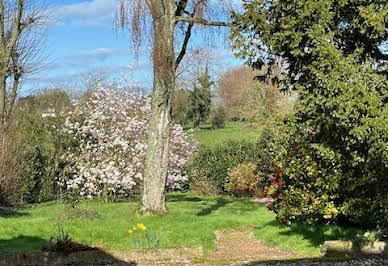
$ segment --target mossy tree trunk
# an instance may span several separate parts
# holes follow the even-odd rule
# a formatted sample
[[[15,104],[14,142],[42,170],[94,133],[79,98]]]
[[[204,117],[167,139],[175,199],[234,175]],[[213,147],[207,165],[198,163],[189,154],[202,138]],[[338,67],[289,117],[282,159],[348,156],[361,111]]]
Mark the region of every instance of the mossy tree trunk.
[[[152,99],[152,106],[148,144],[144,173],[143,188],[143,192],[140,211],[144,214],[151,213],[165,213],[167,210],[165,204],[165,191],[168,168],[170,123],[171,119],[171,97],[175,83],[175,71],[185,54],[188,46],[194,24],[200,24],[208,26],[230,26],[229,22],[210,21],[203,18],[204,12],[203,11],[207,6],[207,2],[202,0],[197,0],[192,3],[187,0],[121,0],[119,3],[119,9],[117,21],[120,28],[124,29],[128,23],[127,15],[131,15],[132,27],[135,42],[141,41],[139,37],[141,32],[142,19],[144,8],[146,5],[152,16],[153,48],[153,71],[154,77]],[[177,58],[175,58],[174,47],[174,30],[176,23],[187,25]]]
[[[174,41],[175,11],[175,0],[157,0],[152,2],[151,11],[153,19],[153,38],[154,42],[153,47],[153,72],[154,78],[153,82],[152,107],[148,145],[144,175],[143,193],[141,205],[141,211],[143,214],[150,213],[163,213],[167,212],[165,204],[165,190],[168,166],[169,146],[169,139],[171,115],[171,96],[175,83],[175,64]]]

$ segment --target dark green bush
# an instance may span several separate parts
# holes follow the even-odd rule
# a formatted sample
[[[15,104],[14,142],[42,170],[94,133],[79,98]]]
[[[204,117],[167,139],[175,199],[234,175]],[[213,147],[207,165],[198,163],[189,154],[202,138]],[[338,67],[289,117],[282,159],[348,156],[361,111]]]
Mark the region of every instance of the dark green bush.
[[[23,200],[29,202],[38,202],[43,200],[52,199],[57,194],[56,180],[61,171],[60,161],[59,158],[62,150],[65,145],[66,138],[61,138],[60,130],[64,121],[61,112],[70,106],[69,98],[65,92],[53,90],[55,91],[47,91],[34,96],[30,96],[19,101],[14,114],[15,126],[18,130],[20,134],[19,143],[22,147],[20,155],[21,178],[23,182]]]
[[[228,142],[210,146],[201,146],[199,150],[190,163],[188,167],[190,179],[190,188],[194,187],[201,182],[209,186],[209,185],[214,187],[216,192],[221,193],[227,193],[226,187],[228,170],[235,167],[240,164],[243,163],[255,162],[258,155],[255,143],[244,141],[226,141]]]
[[[356,224],[360,226],[387,228],[388,214],[388,144],[387,134],[388,130],[386,101],[388,94],[388,82],[383,76],[375,74],[367,66],[357,66],[352,60],[346,59],[342,61],[338,60],[334,69],[323,76],[325,86],[316,88],[314,92],[301,91],[297,115],[296,133],[291,137],[290,146],[282,161],[282,176],[289,189],[281,191],[279,196],[272,207],[276,211],[280,220],[286,222],[291,222],[295,220],[313,222],[342,222]],[[273,189],[273,184],[269,187]]]
[[[259,178],[260,182],[263,186],[268,182],[272,174],[277,171],[279,167],[279,163],[282,159],[287,150],[289,138],[288,136],[293,133],[293,127],[286,126],[283,124],[284,120],[279,123],[268,123],[263,129],[260,137],[256,146],[257,152],[257,157],[255,161],[256,165],[256,171]],[[293,117],[288,118],[288,120],[292,121]]]
[[[268,191],[276,200],[274,205],[269,205],[269,209],[274,209],[281,221],[289,223],[295,220],[313,222],[343,222],[372,227],[386,227],[388,222],[388,140],[387,136],[388,130],[388,87],[386,53],[383,48],[387,38],[387,6],[380,1],[312,1],[308,0],[288,1],[258,1],[249,1],[244,7],[245,12],[233,14],[236,26],[232,29],[232,38],[239,56],[245,57],[251,66],[261,68],[266,63],[278,65],[280,60],[287,63],[281,82],[285,89],[292,89],[298,91],[298,101],[296,109],[296,134],[292,136],[283,159],[278,161],[279,172],[274,171]]]

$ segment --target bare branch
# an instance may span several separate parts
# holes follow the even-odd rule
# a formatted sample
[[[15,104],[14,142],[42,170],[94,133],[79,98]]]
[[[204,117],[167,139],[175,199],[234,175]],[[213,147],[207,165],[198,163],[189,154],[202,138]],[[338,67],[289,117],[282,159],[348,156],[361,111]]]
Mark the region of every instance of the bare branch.
[[[232,23],[230,22],[216,21],[211,21],[201,18],[186,17],[182,16],[175,17],[177,22],[181,22],[180,21],[189,23],[198,24],[209,26],[227,27],[232,26]]]
[[[21,82],[29,75],[37,72],[43,63],[44,47],[44,35],[46,27],[50,22],[46,0],[18,0],[8,1],[0,0],[0,127],[5,124],[10,118],[20,87]]]
[[[177,10],[176,8],[175,16],[181,16],[185,13],[188,2],[188,0],[180,0],[177,4]]]
[[[4,26],[4,6],[3,1],[0,1],[0,49],[1,47],[3,54],[4,52],[5,45]]]
[[[8,103],[8,107],[5,116],[5,120],[7,120],[10,118],[13,108],[15,104],[16,99],[19,87],[20,79],[23,73],[22,69],[16,66],[18,65],[17,61],[18,61],[17,55],[13,55],[12,58],[14,66],[15,64],[15,68],[13,71],[13,82],[11,91],[9,96]]]
[[[10,40],[7,47],[7,58],[11,54],[14,48],[19,36],[21,32],[21,23],[23,12],[24,4],[24,0],[18,0],[17,8],[17,12],[11,35]]]
[[[194,25],[194,23],[189,23],[188,27],[186,31],[185,36],[183,41],[181,50],[176,60],[176,64],[175,65],[176,69],[177,69],[184,56],[186,52],[188,43],[191,36],[191,32]]]

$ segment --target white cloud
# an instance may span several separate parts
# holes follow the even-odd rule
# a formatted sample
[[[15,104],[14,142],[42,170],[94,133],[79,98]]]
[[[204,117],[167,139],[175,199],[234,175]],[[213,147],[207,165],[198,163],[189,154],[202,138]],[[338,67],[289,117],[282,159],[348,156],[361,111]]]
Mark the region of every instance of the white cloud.
[[[113,24],[114,15],[117,7],[118,1],[116,0],[92,0],[69,5],[61,5],[56,8],[57,13],[63,23],[69,22],[71,25],[82,26],[88,26],[97,27],[109,25]]]
[[[71,55],[68,59],[71,61],[78,60],[84,63],[94,62],[94,61],[98,62],[102,62],[109,58],[117,56],[123,56],[128,55],[129,57],[129,50],[125,49],[100,48],[95,48],[97,49],[88,50],[77,54]]]

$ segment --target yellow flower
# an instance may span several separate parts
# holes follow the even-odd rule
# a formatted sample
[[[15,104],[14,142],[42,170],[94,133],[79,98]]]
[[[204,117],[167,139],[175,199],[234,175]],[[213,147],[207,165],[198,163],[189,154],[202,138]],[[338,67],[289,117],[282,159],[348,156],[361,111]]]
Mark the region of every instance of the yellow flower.
[[[137,229],[134,225],[132,228],[133,231],[136,231]]]
[[[138,229],[144,231],[148,230],[147,229],[147,227],[142,223],[138,223],[137,226]]]
[[[132,234],[134,231],[131,229],[129,229],[128,232],[128,234]]]

